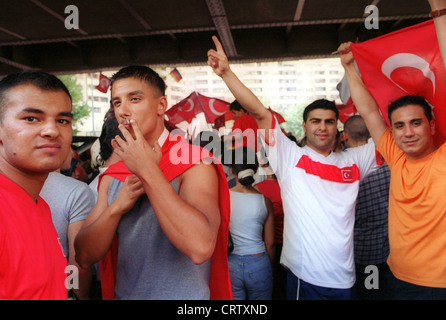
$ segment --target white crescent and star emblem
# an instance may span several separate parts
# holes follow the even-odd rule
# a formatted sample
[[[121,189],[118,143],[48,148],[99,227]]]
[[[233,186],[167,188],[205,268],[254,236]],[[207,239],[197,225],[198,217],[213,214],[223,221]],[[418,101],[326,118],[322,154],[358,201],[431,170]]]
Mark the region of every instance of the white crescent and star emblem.
[[[191,112],[193,110],[194,106],[194,101],[191,99],[187,99],[187,103],[188,101],[190,105],[190,108],[186,110],[183,111],[185,112]]]
[[[344,181],[352,181],[353,179],[353,171],[349,169],[346,169],[341,171],[342,177]]]
[[[227,111],[221,112],[216,111],[214,105],[213,105],[215,101],[215,99],[213,98],[209,100],[209,107],[212,112],[213,113],[218,116],[224,115],[226,112]]]
[[[100,86],[104,88],[107,87],[108,87],[108,86],[110,82],[108,79],[104,78],[103,77],[100,81]]]
[[[397,83],[391,79],[391,73],[398,68],[403,67],[412,67],[421,71],[425,77],[431,81],[433,85],[433,94],[435,94],[435,83],[436,81],[434,72],[430,68],[430,66],[428,62],[422,58],[414,54],[406,53],[400,53],[392,56],[385,60],[382,65],[382,73],[397,86],[401,89],[407,93],[408,92]]]

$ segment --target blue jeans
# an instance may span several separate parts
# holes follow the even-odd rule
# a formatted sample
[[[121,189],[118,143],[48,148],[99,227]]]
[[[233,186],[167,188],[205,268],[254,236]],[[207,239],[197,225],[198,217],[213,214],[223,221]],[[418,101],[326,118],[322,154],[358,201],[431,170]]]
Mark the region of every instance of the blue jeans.
[[[446,300],[446,288],[426,287],[417,285],[403,281],[397,278],[391,273],[390,282],[390,299],[395,300]]]
[[[256,256],[247,255],[243,256],[232,254],[228,256],[230,276],[233,295],[234,300],[272,300],[272,270],[270,261],[267,253],[263,253],[262,255]]]

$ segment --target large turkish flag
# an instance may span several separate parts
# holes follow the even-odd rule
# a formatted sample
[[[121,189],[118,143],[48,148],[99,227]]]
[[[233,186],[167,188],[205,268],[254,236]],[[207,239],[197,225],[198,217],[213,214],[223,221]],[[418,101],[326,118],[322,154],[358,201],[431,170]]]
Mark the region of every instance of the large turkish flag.
[[[445,141],[446,133],[446,73],[440,53],[434,25],[432,20],[431,20],[364,42],[350,45],[362,78],[365,84],[376,101],[388,125],[387,108],[391,101],[405,95],[421,95],[431,104],[436,122],[437,133],[435,137],[437,146]]]

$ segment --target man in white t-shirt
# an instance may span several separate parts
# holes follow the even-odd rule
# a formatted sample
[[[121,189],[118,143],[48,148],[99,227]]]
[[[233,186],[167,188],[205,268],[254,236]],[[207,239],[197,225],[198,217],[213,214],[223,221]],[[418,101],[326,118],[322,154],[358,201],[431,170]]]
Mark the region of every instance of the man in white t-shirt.
[[[316,100],[305,109],[303,117],[303,127],[306,134],[306,147],[300,148],[283,134],[277,121],[258,99],[236,76],[231,70],[225,53],[217,38],[213,37],[217,50],[208,50],[208,63],[217,75],[221,77],[239,103],[255,117],[260,130],[260,134],[272,168],[275,172],[280,185],[284,209],[284,219],[283,246],[281,262],[289,271],[287,289],[287,297],[293,299],[351,299],[351,289],[355,281],[353,250],[353,231],[356,199],[360,181],[377,167],[375,145],[371,141],[364,146],[337,153],[332,152],[337,132],[338,111],[334,103],[326,100]]]

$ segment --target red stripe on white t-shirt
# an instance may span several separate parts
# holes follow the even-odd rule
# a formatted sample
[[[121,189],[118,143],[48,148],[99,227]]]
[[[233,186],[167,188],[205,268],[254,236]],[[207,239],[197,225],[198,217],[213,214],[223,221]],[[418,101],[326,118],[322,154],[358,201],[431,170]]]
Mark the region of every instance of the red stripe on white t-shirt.
[[[324,180],[340,183],[353,183],[359,180],[360,176],[358,167],[354,163],[352,166],[348,167],[339,168],[333,165],[325,164],[315,161],[311,160],[307,155],[303,155],[295,167],[305,170],[306,173],[317,176]]]

